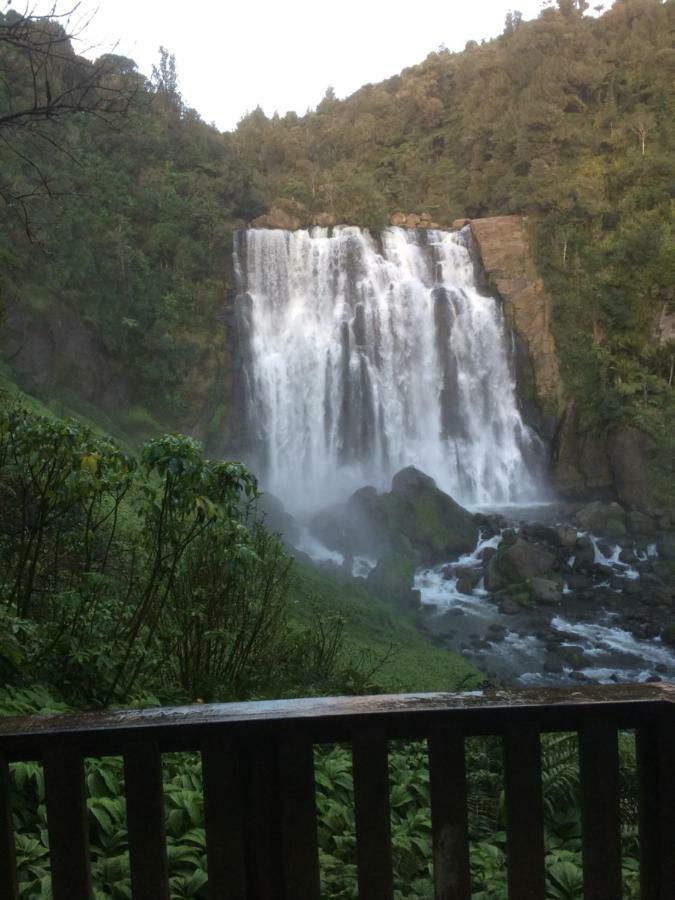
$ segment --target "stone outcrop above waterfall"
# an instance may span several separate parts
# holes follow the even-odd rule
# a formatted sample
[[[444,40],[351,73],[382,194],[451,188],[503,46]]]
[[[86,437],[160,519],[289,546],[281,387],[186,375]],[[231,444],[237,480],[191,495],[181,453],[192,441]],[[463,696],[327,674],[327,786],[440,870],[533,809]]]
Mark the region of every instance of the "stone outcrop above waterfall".
[[[471,231],[489,283],[504,301],[506,313],[516,334],[526,346],[531,366],[535,392],[538,402],[549,415],[557,418],[560,412],[562,393],[562,384],[555,344],[551,328],[552,302],[535,267],[524,218],[516,215],[471,220]]]
[[[408,229],[426,229],[441,230],[445,227],[432,220],[431,214],[425,213],[420,214],[414,213],[409,213],[397,212],[390,216],[390,225]]]
[[[251,222],[251,226],[255,228],[267,228],[289,230],[295,230],[303,227],[304,223],[302,218],[295,210],[291,210],[277,206],[272,206],[268,212],[258,217]]]

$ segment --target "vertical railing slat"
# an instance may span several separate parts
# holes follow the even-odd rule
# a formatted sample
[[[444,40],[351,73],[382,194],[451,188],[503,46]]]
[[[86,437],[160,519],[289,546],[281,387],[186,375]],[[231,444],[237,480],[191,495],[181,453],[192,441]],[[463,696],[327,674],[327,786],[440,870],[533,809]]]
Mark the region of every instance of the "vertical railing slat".
[[[284,900],[280,840],[280,820],[278,770],[278,757],[276,743],[269,737],[243,747],[242,760],[245,764],[246,851],[248,900]]]
[[[542,781],[541,745],[539,734],[523,732],[517,734],[507,733],[503,739],[504,765],[504,779],[507,827],[508,887],[510,900],[545,900],[546,890],[544,828]]]
[[[202,762],[208,874],[208,893],[210,900],[219,900],[226,896],[231,900],[246,900],[246,885],[243,796],[242,789],[242,776],[239,747],[227,738],[214,737],[204,741],[202,749]]]
[[[52,892],[54,900],[90,900],[92,889],[91,885],[89,840],[84,769],[84,760],[76,748],[53,744],[44,751],[44,769],[48,833],[49,837]]]
[[[437,726],[429,735],[428,743],[432,829],[433,835],[433,857],[435,900],[471,900],[466,768],[464,736],[447,725]]]
[[[15,842],[12,813],[10,802],[10,783],[8,762],[4,756],[0,754],[0,897],[15,900],[18,896]]]
[[[667,717],[638,729],[636,734],[639,789],[639,827],[641,900],[672,900],[675,894],[675,723],[670,705],[667,710]]]
[[[611,721],[596,720],[587,722],[580,731],[580,765],[582,812],[584,890],[584,900],[617,900],[622,894],[620,798],[618,735],[616,727]]]
[[[392,900],[393,891],[391,832],[388,763],[388,746],[385,731],[375,727],[364,726],[354,735],[352,746],[359,897],[363,900]]]
[[[320,879],[314,770],[314,748],[310,739],[300,733],[293,733],[281,738],[279,750],[281,808],[281,825],[285,894],[286,900],[297,898],[304,900],[320,900]]]
[[[153,741],[146,741],[128,749],[124,756],[124,770],[132,893],[134,900],[169,900],[169,890],[165,822],[164,799],[161,753]]]

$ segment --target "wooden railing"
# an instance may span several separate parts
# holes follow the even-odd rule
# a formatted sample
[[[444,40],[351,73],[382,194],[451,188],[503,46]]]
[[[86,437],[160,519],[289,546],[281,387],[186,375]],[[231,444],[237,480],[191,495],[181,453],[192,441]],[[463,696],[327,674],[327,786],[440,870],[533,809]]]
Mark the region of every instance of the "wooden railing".
[[[435,897],[439,900],[470,900],[465,737],[498,734],[503,739],[509,897],[513,900],[545,900],[545,880],[540,735],[549,731],[579,733],[585,900],[620,900],[622,895],[618,731],[635,729],[637,739],[641,900],[674,900],[675,889],[675,686],[646,685],[492,693],[399,695],[230,704],[109,713],[0,719],[0,898],[18,897],[7,765],[20,760],[40,760],[44,764],[53,897],[57,900],[89,900],[91,891],[84,758],[123,755],[132,889],[135,900],[165,900],[169,895],[162,778],[162,753],[199,750],[202,758],[209,892],[211,900],[319,900],[320,888],[313,754],[315,744],[344,742],[352,746],[359,896],[368,900],[389,900],[393,897],[388,764],[388,741],[426,739],[429,757]]]

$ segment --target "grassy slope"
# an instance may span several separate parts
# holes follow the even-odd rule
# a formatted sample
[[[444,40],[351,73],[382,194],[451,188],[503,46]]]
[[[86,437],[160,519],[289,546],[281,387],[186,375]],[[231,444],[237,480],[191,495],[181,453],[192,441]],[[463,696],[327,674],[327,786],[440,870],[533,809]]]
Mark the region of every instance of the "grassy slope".
[[[95,405],[87,402],[72,392],[39,395],[29,394],[16,383],[11,368],[0,361],[0,393],[5,395],[15,402],[35,413],[50,418],[75,418],[92,429],[97,434],[114,439],[124,450],[131,451],[144,440],[168,430],[152,419],[151,415],[141,407],[135,407],[125,412],[121,411],[117,417],[112,417]]]
[[[413,614],[407,614],[396,607],[377,599],[351,579],[344,579],[306,564],[298,563],[297,578],[292,598],[294,617],[301,621],[310,618],[313,608],[325,615],[340,615],[344,617],[346,640],[352,654],[374,661],[386,656],[386,660],[373,678],[383,690],[392,692],[445,691],[475,688],[485,677],[464,658],[436,646],[416,628]]]

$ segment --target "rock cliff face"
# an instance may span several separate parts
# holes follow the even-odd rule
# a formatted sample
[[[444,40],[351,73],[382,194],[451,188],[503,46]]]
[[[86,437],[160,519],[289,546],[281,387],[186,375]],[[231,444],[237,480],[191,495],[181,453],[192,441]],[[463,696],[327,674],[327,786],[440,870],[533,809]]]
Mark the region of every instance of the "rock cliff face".
[[[225,411],[222,399],[228,395],[232,378],[230,355],[227,348],[225,314],[213,323],[213,333],[209,342],[200,347],[199,364],[192,367],[180,387],[180,408],[174,408],[170,419],[159,418],[159,411],[152,399],[141,395],[124,357],[110,349],[102,332],[64,305],[56,302],[47,307],[33,309],[18,303],[7,303],[0,331],[0,360],[10,368],[18,384],[29,393],[56,401],[66,409],[96,421],[103,427],[131,440],[142,439],[163,429],[177,428],[203,439],[213,453],[221,453],[225,428]]]
[[[554,425],[562,410],[562,384],[555,344],[551,328],[552,302],[534,265],[525,222],[522,216],[505,216],[483,219],[475,219],[470,222],[471,231],[489,286],[502,298],[506,315],[521,346],[518,375],[521,389],[528,390],[528,381],[545,420],[544,431],[551,435]]]

